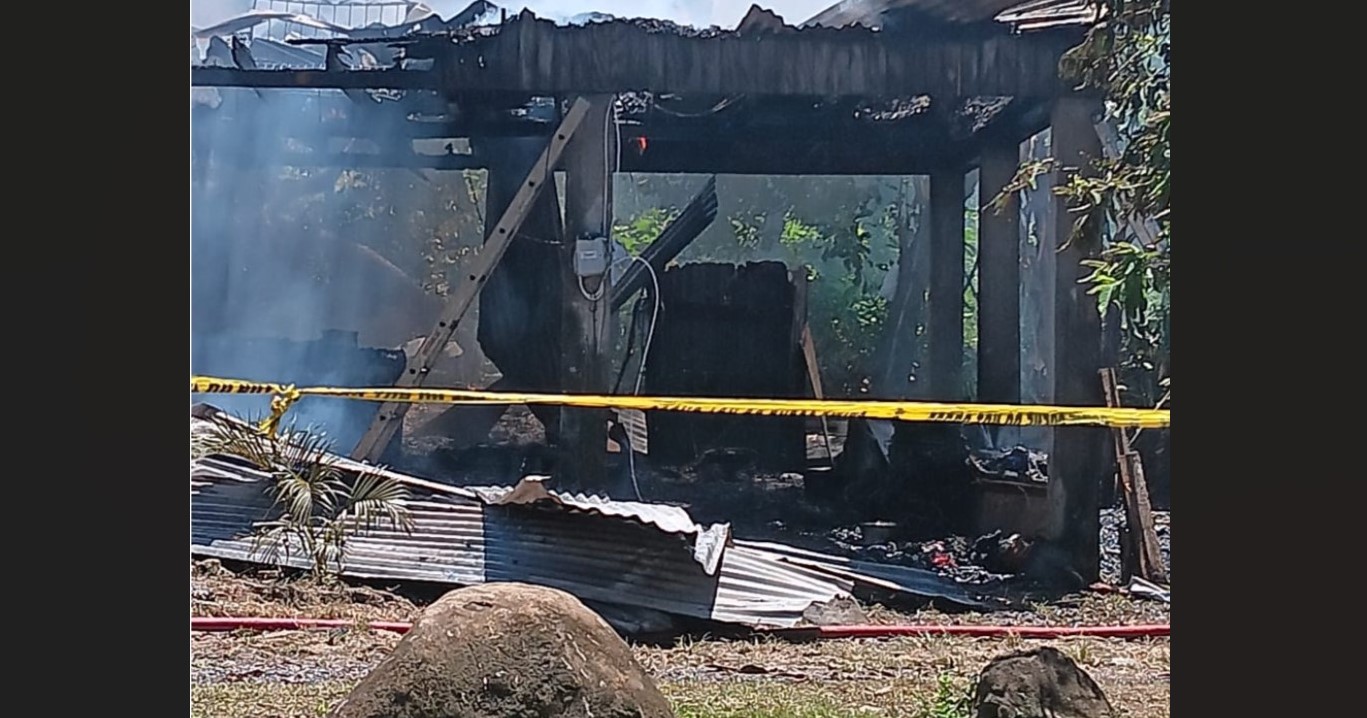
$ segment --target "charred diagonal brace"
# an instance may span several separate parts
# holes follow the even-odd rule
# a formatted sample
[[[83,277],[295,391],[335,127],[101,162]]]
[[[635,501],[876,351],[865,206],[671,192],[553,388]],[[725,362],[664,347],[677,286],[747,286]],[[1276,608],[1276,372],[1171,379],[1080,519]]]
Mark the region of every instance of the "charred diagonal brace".
[[[665,266],[676,257],[715,220],[718,209],[715,177],[711,177],[684,209],[641,254],[641,259],[650,264],[657,274],[663,271]],[[622,278],[611,288],[610,305],[612,310],[617,311],[632,296],[643,287],[646,281],[645,271],[638,262],[632,262],[624,272]]]
[[[534,164],[507,208],[487,239],[475,264],[457,285],[438,318],[437,324],[427,335],[423,343],[410,359],[407,368],[395,385],[399,387],[415,387],[423,384],[435,359],[448,342],[509,245],[545,186],[553,182],[552,173],[572,136],[586,117],[591,104],[582,98],[577,98],[543,152]],[[376,461],[398,429],[409,405],[401,403],[385,403],[351,454],[354,459]]]

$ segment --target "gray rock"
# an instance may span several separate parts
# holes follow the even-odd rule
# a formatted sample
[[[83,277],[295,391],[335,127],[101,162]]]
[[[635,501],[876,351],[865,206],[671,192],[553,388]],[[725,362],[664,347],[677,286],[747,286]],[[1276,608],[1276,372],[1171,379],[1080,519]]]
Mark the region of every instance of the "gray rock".
[[[976,718],[1114,718],[1115,712],[1099,686],[1070,658],[1051,646],[1000,656],[992,660],[980,674],[975,691],[974,708]]]

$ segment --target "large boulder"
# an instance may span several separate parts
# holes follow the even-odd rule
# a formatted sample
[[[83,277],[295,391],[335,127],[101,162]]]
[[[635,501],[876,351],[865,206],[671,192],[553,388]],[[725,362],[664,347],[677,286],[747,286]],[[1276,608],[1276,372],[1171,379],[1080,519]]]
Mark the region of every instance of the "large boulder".
[[[1114,718],[1114,710],[1096,682],[1070,658],[1051,646],[996,657],[984,668],[978,679],[974,700],[975,718]]]
[[[662,718],[674,716],[669,704],[614,630],[573,596],[560,590],[515,583],[495,583],[454,590],[424,610],[408,633],[395,648],[329,715],[333,718],[546,718],[556,716],[581,718]]]

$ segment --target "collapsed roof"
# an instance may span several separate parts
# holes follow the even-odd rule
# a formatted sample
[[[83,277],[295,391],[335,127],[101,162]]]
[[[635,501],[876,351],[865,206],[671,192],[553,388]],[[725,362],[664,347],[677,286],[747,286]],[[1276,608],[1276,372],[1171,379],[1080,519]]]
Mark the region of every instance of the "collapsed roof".
[[[622,154],[621,171],[756,174],[915,174],[961,163],[976,151],[977,137],[993,132],[1025,138],[1045,126],[1048,100],[1070,89],[1057,77],[1057,57],[1078,40],[1078,30],[1045,29],[1024,38],[1000,19],[1059,22],[1056,15],[1087,3],[1039,0],[1022,5],[996,0],[970,2],[868,2],[839,4],[798,27],[755,5],[734,30],[688,28],[663,20],[624,20],[601,14],[578,16],[573,23],[554,23],[525,12],[509,19],[495,6],[480,1],[448,20],[414,10],[390,25],[328,31],[294,19],[260,13],[216,25],[232,29],[256,22],[251,41],[211,39],[192,73],[196,87],[339,88],[361,103],[350,112],[323,112],[301,100],[300,114],[364,116],[350,130],[335,123],[327,132],[352,137],[370,134],[388,112],[383,134],[413,139],[485,136],[546,136],[554,129],[555,111],[540,119],[534,110],[548,98],[595,92],[618,95],[623,146],[641,150]],[[417,156],[403,148],[385,158],[357,158],[358,166],[416,166],[447,169],[480,168],[479,159],[464,155]],[[927,15],[925,38],[902,40],[908,29],[885,28],[888,13],[912,8]],[[347,159],[316,153],[300,162],[346,164]],[[205,93],[200,104],[217,109],[219,97]],[[1087,19],[1075,14],[1066,21],[1075,24]]]
[[[384,527],[349,538],[344,548],[342,575],[362,579],[429,582],[459,586],[498,581],[517,581],[560,588],[602,608],[605,616],[626,628],[669,622],[671,616],[737,624],[753,628],[789,628],[805,624],[809,608],[869,593],[933,598],[964,606],[982,606],[964,587],[931,572],[898,566],[869,564],[784,546],[734,539],[727,524],[699,527],[682,508],[657,504],[615,501],[596,496],[568,495],[548,490],[540,478],[528,477],[514,487],[460,488],[378,469],[410,492],[405,504],[412,521],[411,533]],[[255,527],[277,515],[271,475],[236,457],[219,454],[194,461],[190,470],[192,555],[309,569],[313,561],[297,543],[271,556],[262,552],[254,536]],[[216,409],[202,404],[192,408],[191,432],[205,431],[213,420],[231,420]],[[354,472],[378,470],[336,456],[330,458],[341,471]]]

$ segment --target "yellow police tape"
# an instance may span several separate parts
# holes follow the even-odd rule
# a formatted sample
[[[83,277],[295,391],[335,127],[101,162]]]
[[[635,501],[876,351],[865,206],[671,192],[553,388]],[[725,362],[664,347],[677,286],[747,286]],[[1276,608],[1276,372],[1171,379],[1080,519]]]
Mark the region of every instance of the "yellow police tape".
[[[268,419],[271,432],[289,405],[302,396],[325,396],[383,402],[455,404],[536,404],[613,409],[662,410],[709,413],[790,416],[813,416],[1025,426],[1096,426],[1134,428],[1162,428],[1170,426],[1170,410],[1153,409],[934,403],[930,402],[658,397],[510,393],[455,389],[302,387],[209,377],[191,377],[191,393],[268,394],[278,398],[272,402],[272,419]]]

